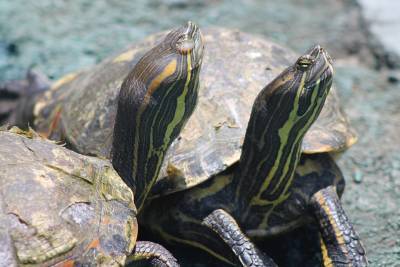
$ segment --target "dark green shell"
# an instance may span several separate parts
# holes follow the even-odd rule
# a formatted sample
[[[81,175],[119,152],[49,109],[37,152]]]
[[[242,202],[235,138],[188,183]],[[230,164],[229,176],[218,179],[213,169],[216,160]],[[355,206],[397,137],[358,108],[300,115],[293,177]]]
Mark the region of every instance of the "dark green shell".
[[[167,190],[164,186],[160,193],[178,191],[195,185],[222,171],[233,164],[239,159],[242,144],[253,101],[260,90],[297,58],[294,52],[261,37],[243,33],[235,30],[214,28],[202,30],[205,44],[205,53],[201,75],[198,106],[180,136],[170,148],[163,166],[159,180],[169,185]],[[52,124],[67,140],[76,150],[82,153],[109,157],[116,106],[116,99],[122,80],[144,52],[158,40],[162,34],[156,34],[122,52],[118,55],[110,58],[89,70],[67,76],[54,84],[52,90],[36,104],[35,111],[36,118],[35,125],[41,132],[47,133],[59,110],[60,120]],[[303,153],[315,153],[341,151],[355,142],[356,137],[340,107],[336,92],[333,88],[317,121],[307,133],[303,145]]]
[[[119,266],[124,264],[126,257],[135,245],[137,234],[136,212],[131,191],[122,181],[108,161],[80,155],[39,137],[33,132],[24,132],[14,127],[11,131],[0,130],[0,253],[3,262],[9,266],[35,266],[52,265],[58,263],[73,264],[85,264],[101,266]]]

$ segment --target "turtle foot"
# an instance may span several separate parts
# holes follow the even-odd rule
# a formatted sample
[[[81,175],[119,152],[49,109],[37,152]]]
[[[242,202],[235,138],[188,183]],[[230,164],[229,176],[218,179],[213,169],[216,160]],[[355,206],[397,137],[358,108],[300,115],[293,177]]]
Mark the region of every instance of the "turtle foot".
[[[358,235],[355,231],[349,219],[345,213],[340,203],[336,190],[332,185],[315,193],[311,200],[311,207],[319,224],[321,236],[321,250],[323,257],[323,262],[324,266],[348,266],[361,267],[368,266],[365,250]]]
[[[238,258],[242,265],[248,267],[273,267],[277,266],[272,259],[257,249],[254,245],[244,234],[239,227],[234,218],[222,209],[218,209],[214,211],[203,220],[203,223],[219,235],[227,245],[231,248],[234,253]]]
[[[137,241],[132,257],[131,255],[128,260],[131,266],[140,266],[141,262],[145,261],[147,263],[146,266],[159,267],[180,267],[176,259],[167,249],[160,245],[152,242],[146,241]]]

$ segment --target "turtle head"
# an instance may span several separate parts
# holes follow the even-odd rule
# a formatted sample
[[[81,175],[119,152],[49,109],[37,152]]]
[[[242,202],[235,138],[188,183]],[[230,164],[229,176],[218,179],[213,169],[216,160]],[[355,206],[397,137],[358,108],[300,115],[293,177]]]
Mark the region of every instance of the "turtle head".
[[[194,110],[197,102],[199,83],[199,76],[203,54],[203,44],[200,30],[194,23],[188,22],[187,25],[173,30],[156,46],[145,53],[122,83],[118,101],[118,107],[115,121],[112,154],[112,161],[114,167],[123,179],[135,191],[135,200],[138,210],[141,208],[149,191],[156,180],[167,149],[178,135]]]
[[[295,75],[300,86],[299,88],[302,92],[301,95],[307,96],[314,90],[318,91],[318,96],[320,97],[327,94],[329,91],[332,83],[333,73],[332,60],[328,53],[324,49],[318,45],[316,45],[303,55],[297,60],[294,67]]]
[[[333,75],[332,59],[324,49],[317,44],[303,55],[299,57],[292,69],[294,73],[293,76],[294,88],[297,88],[299,99],[298,108],[299,106],[298,114],[300,115],[304,114],[307,110],[311,110],[315,109],[320,110],[324,104],[326,96],[329,92],[332,83]],[[319,111],[316,114],[318,117]]]
[[[240,168],[235,177],[238,198],[245,199],[242,205],[243,209],[249,211],[248,207],[257,206],[263,206],[267,212],[268,208],[277,205],[287,198],[294,174],[294,168],[297,164],[301,153],[301,143],[306,133],[318,116],[324,104],[332,83],[333,73],[332,60],[324,49],[319,46],[315,46],[297,59],[293,64],[286,69],[262,90],[255,100],[247,129],[240,160]],[[260,224],[265,227],[266,219]],[[258,218],[252,218],[254,222]]]
[[[270,110],[278,110],[281,117],[281,123],[290,123],[291,118],[293,123],[298,120],[302,121],[304,125],[311,124],[317,117],[324,103],[331,86],[333,77],[333,70],[331,56],[321,47],[317,45],[298,58],[296,62],[285,70],[261,92],[258,98],[258,105],[262,108]]]
[[[177,28],[169,32],[159,44],[147,52],[139,61],[124,83],[132,84],[132,79],[144,85],[148,88],[149,95],[153,96],[152,100],[156,101],[155,93],[163,88],[169,88],[173,86],[181,86],[176,84],[185,80],[195,81],[198,76],[202,62],[204,45],[199,27],[195,24],[189,21],[186,25]]]

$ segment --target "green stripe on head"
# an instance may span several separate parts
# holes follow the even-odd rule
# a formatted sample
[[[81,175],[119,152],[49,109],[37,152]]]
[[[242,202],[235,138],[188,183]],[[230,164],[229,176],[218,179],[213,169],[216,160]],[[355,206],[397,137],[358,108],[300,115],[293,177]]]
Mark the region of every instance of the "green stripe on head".
[[[177,136],[192,113],[197,102],[198,88],[198,78],[202,62],[203,52],[203,45],[202,38],[199,28],[189,21],[187,25],[171,31],[160,44],[148,51],[139,61],[122,84],[118,102],[118,108],[115,122],[112,159],[113,165],[122,178],[135,191],[135,202],[139,209],[142,205],[151,187],[157,178],[163,160],[168,147]]]
[[[247,129],[240,160],[240,166],[235,174],[234,182],[237,200],[241,205],[242,215],[251,214],[250,209],[254,208],[261,212],[268,213],[277,205],[288,197],[287,193],[292,181],[293,175],[298,162],[301,151],[301,143],[306,132],[319,115],[332,83],[333,70],[330,57],[321,47],[316,46],[298,59],[295,64],[289,67],[261,91],[255,100]],[[265,219],[269,217],[265,214],[257,217]]]

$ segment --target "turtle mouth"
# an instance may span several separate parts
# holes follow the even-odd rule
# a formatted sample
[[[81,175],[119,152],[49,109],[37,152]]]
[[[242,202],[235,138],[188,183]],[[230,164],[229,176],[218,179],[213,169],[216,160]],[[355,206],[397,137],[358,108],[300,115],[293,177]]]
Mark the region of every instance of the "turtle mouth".
[[[333,71],[332,60],[329,54],[321,46],[317,45],[308,51],[306,55],[301,57],[307,57],[311,63],[309,67],[306,71],[307,72],[306,81],[306,87],[312,87],[318,82],[322,82],[333,77]]]
[[[192,50],[192,59],[194,67],[198,67],[202,62],[204,48],[203,37],[199,28],[196,24],[190,21],[188,21],[187,25],[186,34],[187,38],[193,41],[194,46]]]

